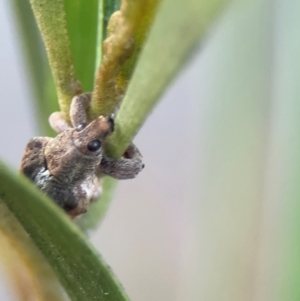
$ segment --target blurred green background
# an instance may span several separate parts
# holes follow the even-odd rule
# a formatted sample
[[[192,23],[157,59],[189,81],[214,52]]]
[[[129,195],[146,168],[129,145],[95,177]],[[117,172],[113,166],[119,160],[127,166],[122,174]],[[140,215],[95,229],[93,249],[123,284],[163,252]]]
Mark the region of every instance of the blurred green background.
[[[300,58],[300,2],[293,0],[239,0],[232,3],[214,25],[204,43],[199,46],[185,68],[171,86],[135,140],[145,159],[146,168],[136,180],[120,182],[117,193],[107,217],[100,228],[92,234],[92,240],[121,281],[132,300],[155,301],[253,301],[279,301],[300,300],[300,208],[299,204],[300,150],[298,139],[300,128]],[[17,170],[26,143],[31,137],[42,134],[33,100],[35,96],[34,87],[25,59],[24,46],[20,40],[16,18],[9,1],[0,2],[0,20],[2,36],[0,51],[0,83],[2,94],[0,105],[0,157]],[[0,286],[0,299],[17,300],[9,286]],[[4,268],[0,267],[1,281],[5,276]]]

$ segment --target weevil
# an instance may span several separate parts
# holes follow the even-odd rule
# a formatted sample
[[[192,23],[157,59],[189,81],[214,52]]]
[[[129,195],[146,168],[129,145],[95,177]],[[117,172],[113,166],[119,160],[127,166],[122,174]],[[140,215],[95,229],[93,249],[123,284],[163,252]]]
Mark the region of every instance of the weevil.
[[[108,175],[117,179],[130,179],[135,177],[144,167],[141,154],[138,149],[134,144],[130,144],[123,157],[116,159],[106,157],[103,147],[104,140],[114,131],[114,121],[112,117],[108,117],[100,116],[88,124],[87,119],[86,110],[90,103],[91,97],[90,93],[74,96],[70,108],[71,127],[65,120],[61,112],[52,113],[49,119],[50,125],[58,134],[55,138],[47,137],[35,137],[30,140],[26,146],[22,160],[20,170],[26,176],[42,191],[51,198],[73,218],[87,211],[87,208],[90,202],[99,198],[101,191],[98,178],[100,174]]]

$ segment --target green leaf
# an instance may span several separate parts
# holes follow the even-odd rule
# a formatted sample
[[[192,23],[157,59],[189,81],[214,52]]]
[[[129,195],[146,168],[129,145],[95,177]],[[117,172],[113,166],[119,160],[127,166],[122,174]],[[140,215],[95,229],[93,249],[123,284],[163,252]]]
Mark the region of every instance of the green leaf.
[[[84,91],[89,92],[93,91],[95,65],[98,17],[98,0],[88,0],[90,1],[82,0],[64,0],[65,9],[67,21],[67,26],[68,34],[70,39],[72,55],[75,69],[75,73],[82,85]]]
[[[58,278],[72,300],[76,301],[89,300],[102,300],[121,301],[128,300],[112,273],[91,245],[86,240],[81,232],[60,208],[56,205],[43,194],[23,176],[17,176],[9,171],[1,162],[0,164],[0,197],[25,229],[52,267]]]
[[[208,31],[216,18],[224,6],[230,0],[214,0],[210,1],[198,0],[164,0],[158,12],[156,18],[129,85],[128,89],[117,116],[116,121],[115,131],[106,145],[106,151],[110,157],[120,157],[124,152],[168,86],[181,69],[197,44],[203,41]],[[87,212],[82,218],[81,224],[89,225],[88,219],[94,220],[90,224],[95,225],[95,219],[92,213]],[[108,188],[104,192],[103,196],[107,201],[112,193]],[[98,223],[100,223],[103,216],[105,216],[105,212],[100,213]],[[95,206],[101,206],[101,202],[97,202]],[[107,210],[108,206],[107,204],[103,210]]]

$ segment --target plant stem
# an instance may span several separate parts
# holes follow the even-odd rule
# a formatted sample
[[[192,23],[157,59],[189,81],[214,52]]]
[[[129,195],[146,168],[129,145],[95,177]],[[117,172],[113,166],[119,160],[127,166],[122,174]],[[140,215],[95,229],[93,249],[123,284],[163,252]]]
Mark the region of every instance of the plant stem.
[[[206,36],[207,32],[224,6],[231,0],[213,0],[209,1],[201,0],[165,0],[160,7],[146,43],[140,55],[139,60],[118,114],[115,123],[115,131],[108,140],[105,146],[105,152],[111,157],[117,158],[122,156],[128,146],[172,80],[178,73],[194,49]],[[109,197],[113,194],[110,189],[104,190],[102,198],[106,199],[106,206],[98,211],[99,213],[98,221],[96,221],[94,215],[88,212],[83,218],[82,224],[94,226],[100,223],[106,212],[100,210],[107,210]],[[96,206],[102,207],[101,201],[94,204],[94,211]],[[115,186],[111,185],[113,190]]]
[[[126,94],[117,116],[115,129],[106,146],[106,151],[109,156],[118,158],[122,155],[168,86],[172,79],[176,76],[188,57],[197,44],[206,37],[207,32],[216,17],[223,7],[230,0],[214,0],[210,1],[190,0],[164,0],[156,17],[156,18],[146,44],[140,56],[138,65],[131,80]],[[183,27],[186,33],[181,32]],[[173,33],[166,35],[166,33]]]
[[[69,120],[69,107],[73,96],[81,92],[81,84],[76,80],[70,47],[70,43],[67,31],[65,10],[63,0],[30,0],[31,5],[46,48],[47,53],[57,92],[58,95],[60,108],[67,120]]]
[[[96,75],[95,85],[90,109],[88,113],[90,118],[93,119],[100,115],[108,115],[114,112],[115,109],[122,99],[125,93],[136,63],[154,17],[160,0],[153,0],[133,1],[123,0],[120,10],[114,13],[111,17],[109,21],[107,30],[108,36],[104,42],[99,45],[103,51],[103,56],[101,64]],[[111,12],[113,7],[107,5]]]

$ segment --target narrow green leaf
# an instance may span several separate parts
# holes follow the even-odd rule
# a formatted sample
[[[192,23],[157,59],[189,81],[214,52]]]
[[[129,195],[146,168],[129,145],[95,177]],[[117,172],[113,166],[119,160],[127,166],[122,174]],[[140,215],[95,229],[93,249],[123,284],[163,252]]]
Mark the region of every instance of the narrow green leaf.
[[[17,176],[9,171],[4,165],[0,163],[0,197],[25,229],[52,267],[57,276],[72,300],[76,301],[89,300],[123,301],[128,300],[112,273],[94,249],[86,240],[80,231],[61,209],[57,206],[44,195],[23,176]]]
[[[200,0],[164,0],[158,12],[156,18],[129,85],[128,89],[117,116],[116,121],[115,131],[109,140],[106,146],[106,151],[110,157],[120,157],[124,152],[146,119],[161,96],[167,88],[172,79],[176,76],[197,44],[204,39],[215,19],[229,0],[214,0],[210,1]],[[82,219],[81,223],[87,225],[96,225],[94,215],[88,212]],[[112,193],[109,189],[105,189],[102,197],[106,200],[106,206],[98,211],[107,210],[108,206],[108,200]],[[106,212],[100,212],[98,222],[99,224]],[[96,206],[101,207],[101,202],[94,204],[94,211]],[[91,218],[92,222],[87,221]]]
[[[82,0],[64,0],[65,12],[66,12],[67,26],[68,33],[70,40],[72,56],[74,60],[75,73],[82,85],[83,91],[90,92],[93,90],[96,53],[97,28],[98,24],[98,0],[88,0],[90,1]],[[100,1],[99,5],[101,5]]]

